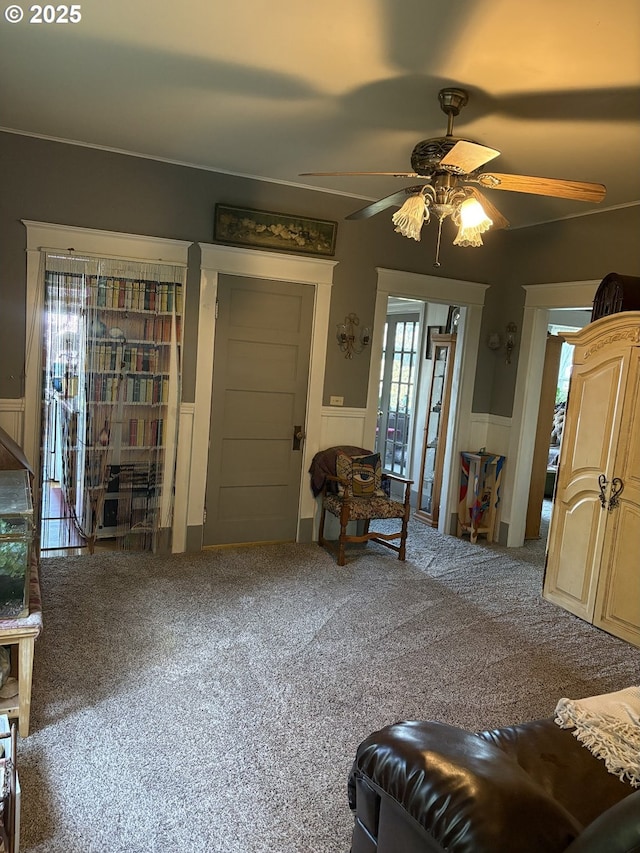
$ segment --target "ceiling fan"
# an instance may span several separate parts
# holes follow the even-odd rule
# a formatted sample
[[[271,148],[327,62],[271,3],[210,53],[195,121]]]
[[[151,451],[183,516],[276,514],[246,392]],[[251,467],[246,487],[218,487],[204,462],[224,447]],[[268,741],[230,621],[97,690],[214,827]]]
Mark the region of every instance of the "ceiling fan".
[[[417,142],[411,154],[412,172],[311,172],[302,174],[306,176],[342,176],[373,175],[420,179],[424,183],[407,187],[351,213],[346,219],[368,218],[390,207],[402,207],[392,217],[396,232],[419,241],[422,225],[430,219],[431,213],[436,215],[439,221],[435,266],[439,266],[440,237],[444,219],[449,215],[459,229],[454,245],[469,246],[482,246],[482,234],[491,227],[507,229],[509,222],[478,187],[487,190],[502,190],[564,198],[588,202],[600,202],[606,194],[606,186],[597,183],[480,171],[483,166],[500,155],[499,151],[453,134],[454,119],[468,102],[468,91],[450,86],[439,91],[439,103],[448,120],[446,135]]]

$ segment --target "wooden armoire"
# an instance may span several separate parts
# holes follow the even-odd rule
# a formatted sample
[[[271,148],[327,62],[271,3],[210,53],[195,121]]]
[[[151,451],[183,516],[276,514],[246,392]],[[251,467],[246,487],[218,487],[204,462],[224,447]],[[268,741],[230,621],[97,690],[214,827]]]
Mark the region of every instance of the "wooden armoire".
[[[557,486],[549,533],[543,595],[547,599],[608,632],[640,646],[640,311],[628,311],[602,317],[577,332],[563,335],[574,347],[573,365],[560,454]]]

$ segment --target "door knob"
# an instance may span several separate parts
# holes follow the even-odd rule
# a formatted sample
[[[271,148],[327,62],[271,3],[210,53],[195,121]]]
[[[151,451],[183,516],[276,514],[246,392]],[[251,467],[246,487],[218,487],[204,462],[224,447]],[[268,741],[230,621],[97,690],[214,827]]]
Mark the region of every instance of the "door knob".
[[[293,430],[293,441],[292,450],[300,450],[302,441],[306,438],[306,434],[303,430],[302,425],[294,425]]]

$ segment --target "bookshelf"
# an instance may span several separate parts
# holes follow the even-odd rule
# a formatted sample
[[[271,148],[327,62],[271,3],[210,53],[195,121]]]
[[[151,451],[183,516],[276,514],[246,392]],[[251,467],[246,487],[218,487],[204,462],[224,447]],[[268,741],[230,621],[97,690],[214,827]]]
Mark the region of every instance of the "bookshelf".
[[[182,325],[182,283],[160,282],[129,278],[87,275],[77,337],[78,358],[76,374],[64,378],[62,399],[63,483],[66,499],[91,547],[96,539],[144,535],[155,548],[155,535],[171,508],[173,471],[176,448],[176,424],[179,390]]]

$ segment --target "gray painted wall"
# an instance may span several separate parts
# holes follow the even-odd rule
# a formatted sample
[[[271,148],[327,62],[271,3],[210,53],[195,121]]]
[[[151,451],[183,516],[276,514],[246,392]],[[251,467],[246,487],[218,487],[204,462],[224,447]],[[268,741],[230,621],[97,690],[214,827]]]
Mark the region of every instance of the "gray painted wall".
[[[503,245],[504,257],[493,287],[488,290],[482,326],[480,355],[474,392],[473,410],[508,417],[512,415],[519,340],[518,334],[511,366],[505,364],[504,354],[494,354],[483,344],[492,331],[504,332],[506,323],[513,320],[521,331],[525,297],[524,285],[590,280],[599,281],[612,271],[622,274],[640,276],[640,205],[564,220],[549,224],[508,232]]]
[[[421,244],[395,234],[386,212],[367,221],[347,222],[343,217],[363,204],[362,200],[217,173],[8,133],[0,133],[0,317],[3,333],[0,337],[0,398],[17,398],[23,395],[26,269],[23,219],[200,242],[212,242],[214,206],[217,202],[333,220],[339,222],[324,396],[325,405],[331,393],[343,396],[345,406],[365,406],[369,369],[369,352],[346,361],[335,344],[335,327],[350,311],[358,314],[363,325],[372,325],[377,266],[432,275],[436,227],[425,226]],[[640,208],[632,208],[518,231],[489,233],[482,249],[454,248],[446,222],[439,276],[489,283],[474,397],[474,411],[511,415],[518,349],[509,367],[484,346],[487,335],[512,320],[521,328],[524,299],[523,283],[602,278],[609,271],[640,275],[637,240],[640,229]],[[194,351],[199,281],[199,249],[190,252],[186,304],[183,400],[193,401],[196,368]]]

